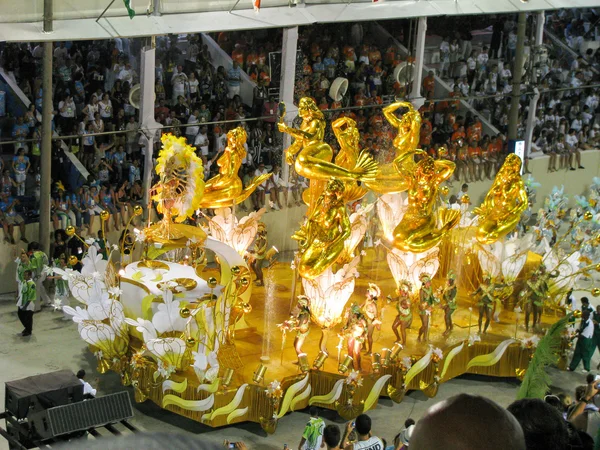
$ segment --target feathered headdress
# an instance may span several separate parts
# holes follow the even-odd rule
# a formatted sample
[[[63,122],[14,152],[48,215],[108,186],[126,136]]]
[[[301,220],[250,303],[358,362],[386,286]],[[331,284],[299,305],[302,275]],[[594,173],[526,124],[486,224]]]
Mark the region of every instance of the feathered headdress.
[[[369,283],[369,285],[367,289],[367,295],[372,298],[375,299],[379,298],[381,295],[381,290],[377,285],[373,283]]]

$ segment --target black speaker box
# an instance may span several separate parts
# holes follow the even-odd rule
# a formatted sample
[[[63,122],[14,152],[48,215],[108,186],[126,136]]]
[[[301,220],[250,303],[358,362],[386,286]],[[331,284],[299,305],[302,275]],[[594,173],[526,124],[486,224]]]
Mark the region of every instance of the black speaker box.
[[[5,410],[9,412],[18,419],[25,419],[29,412],[42,411],[46,409],[69,404],[71,403],[83,401],[83,385],[77,377],[69,370],[63,370],[30,377],[5,383]]]

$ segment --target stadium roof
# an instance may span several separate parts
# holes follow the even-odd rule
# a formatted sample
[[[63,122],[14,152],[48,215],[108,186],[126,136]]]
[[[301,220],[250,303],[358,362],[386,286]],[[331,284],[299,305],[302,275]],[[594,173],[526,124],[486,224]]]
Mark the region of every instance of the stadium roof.
[[[429,16],[487,14],[548,10],[563,8],[579,8],[600,6],[600,0],[380,0],[376,2],[372,0],[262,0],[260,12],[253,11],[253,0],[160,0],[160,16],[146,14],[148,5],[153,0],[132,0],[137,14],[134,19],[129,19],[122,0],[116,0],[101,20],[95,21],[111,0],[54,0],[54,32],[46,34],[42,32],[43,0],[9,1],[3,0],[0,9],[0,41],[27,41],[95,39],[203,32],[282,27],[323,23],[364,21]]]

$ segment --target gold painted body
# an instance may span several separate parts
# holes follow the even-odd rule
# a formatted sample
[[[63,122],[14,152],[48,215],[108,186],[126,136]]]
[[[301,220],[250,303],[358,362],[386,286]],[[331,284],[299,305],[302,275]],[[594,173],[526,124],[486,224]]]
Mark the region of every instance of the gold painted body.
[[[473,210],[479,217],[479,224],[475,238],[482,244],[491,244],[502,238],[515,229],[528,205],[528,198],[524,183],[520,175],[521,160],[516,154],[509,154],[496,177],[482,204]]]

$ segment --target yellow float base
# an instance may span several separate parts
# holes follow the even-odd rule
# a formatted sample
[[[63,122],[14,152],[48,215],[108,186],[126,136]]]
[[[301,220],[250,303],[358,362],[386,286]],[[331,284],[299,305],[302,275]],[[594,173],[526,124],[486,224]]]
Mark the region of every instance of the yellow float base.
[[[416,339],[420,322],[419,316],[415,312],[412,327],[408,332],[408,342],[395,361],[377,373],[373,373],[370,356],[364,352],[361,363],[362,385],[355,388],[344,383],[337,400],[330,402],[317,401],[316,396],[331,396],[336,382],[346,376],[338,373],[338,346],[337,332],[332,332],[327,344],[329,356],[320,370],[311,370],[306,374],[301,373],[293,346],[294,335],[288,336],[282,350],[282,336],[277,325],[289,317],[290,306],[294,306],[291,289],[293,273],[287,264],[280,263],[265,271],[265,287],[254,287],[252,295],[252,312],[245,316],[244,324],[236,330],[235,345],[222,348],[219,355],[221,377],[227,367],[235,370],[229,387],[220,386],[213,392],[197,391],[199,382],[192,369],[173,374],[166,385],[160,377],[154,381],[156,366],[152,364],[137,368],[131,376],[136,387],[136,399],[142,401],[147,398],[168,410],[214,427],[245,421],[259,422],[269,432],[275,431],[277,420],[272,416],[303,408],[311,404],[338,411],[347,420],[375,406],[379,396],[388,396],[399,403],[407,390],[418,389],[433,398],[440,384],[464,373],[470,373],[499,377],[515,377],[518,370],[527,368],[532,351],[515,342],[510,345],[494,365],[466,367],[474,358],[494,352],[502,342],[512,339],[523,339],[532,335],[524,330],[522,314],[517,328],[513,311],[502,311],[499,323],[492,321],[487,333],[470,345],[470,338],[478,332],[478,308],[465,289],[459,291],[458,309],[453,316],[454,330],[448,337],[443,336],[444,329],[443,310],[437,309],[433,312],[429,343],[418,343]],[[393,295],[394,283],[385,260],[375,260],[375,256],[370,252],[358,269],[360,273],[352,301],[362,304],[368,282],[375,282],[380,286],[384,304],[387,294]],[[375,330],[373,352],[380,352],[384,348],[392,348],[395,339],[391,326],[396,314],[393,304],[383,306],[381,330]],[[440,362],[434,359],[404,387],[406,371],[399,362],[405,357],[410,357],[413,364],[429,351],[431,345],[443,351],[444,357]],[[313,325],[302,349],[307,355],[311,367],[319,351],[320,330]],[[281,381],[282,398],[269,397],[266,392],[266,385],[273,380]],[[200,411],[191,410],[192,403],[207,399],[210,395],[214,395],[214,401],[210,408]],[[268,368],[261,384],[253,383],[253,374],[261,362]],[[551,313],[542,316],[542,329],[548,328],[558,317]],[[286,396],[289,386],[303,380],[302,389]],[[463,348],[445,365],[448,353],[462,344]],[[177,405],[165,400],[165,396],[176,396],[185,401]],[[239,402],[232,403],[239,387],[245,385]],[[434,285],[439,286],[444,280],[434,279]],[[340,360],[344,358],[347,349],[342,348]],[[387,375],[385,382],[375,383]],[[300,282],[295,293],[300,294]]]

